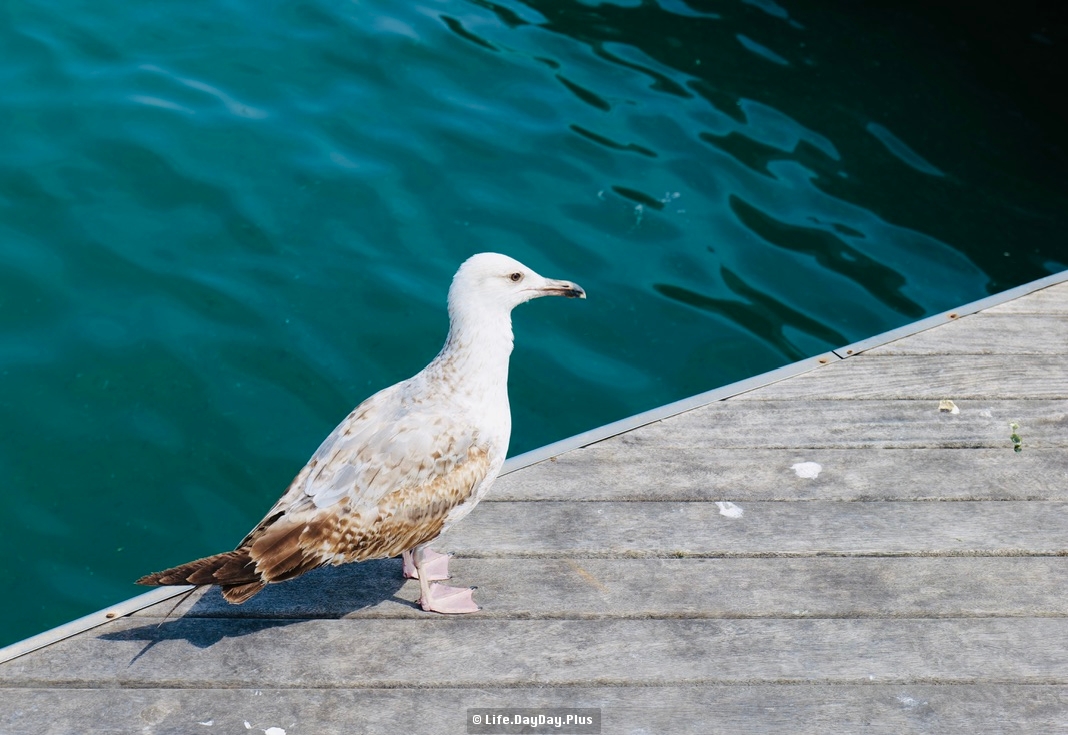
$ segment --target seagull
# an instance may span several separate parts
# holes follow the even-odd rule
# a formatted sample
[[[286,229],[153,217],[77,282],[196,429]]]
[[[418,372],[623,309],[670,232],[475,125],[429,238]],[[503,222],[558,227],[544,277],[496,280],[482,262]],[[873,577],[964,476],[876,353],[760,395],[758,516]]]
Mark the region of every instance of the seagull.
[[[141,585],[220,585],[223,598],[236,605],[245,602],[270,583],[286,581],[318,567],[401,555],[403,576],[420,581],[419,604],[424,611],[450,614],[477,612],[471,589],[438,584],[448,577],[449,556],[429,549],[430,544],[455,523],[467,515],[486,494],[504,463],[512,427],[506,382],[513,343],[511,312],[515,306],[543,295],[585,299],[585,291],[572,281],[546,279],[512,258],[497,253],[481,253],[466,260],[455,273],[448,295],[449,333],[441,351],[419,374],[376,393],[357,406],[325,439],[271,510],[234,550],[189,562],[139,579]]]

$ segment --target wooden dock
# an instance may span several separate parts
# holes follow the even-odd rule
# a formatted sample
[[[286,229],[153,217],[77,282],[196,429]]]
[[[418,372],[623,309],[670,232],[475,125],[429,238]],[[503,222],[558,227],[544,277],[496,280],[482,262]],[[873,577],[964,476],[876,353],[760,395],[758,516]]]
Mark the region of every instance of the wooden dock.
[[[437,546],[455,552],[453,584],[477,584],[481,613],[457,618],[426,614],[414,607],[418,586],[401,580],[399,559],[323,570],[269,589],[243,607],[230,607],[214,590],[196,593],[164,623],[166,591],[155,592],[0,653],[0,730],[5,735],[99,733],[319,735],[325,733],[466,733],[468,708],[598,707],[602,733],[969,733],[1067,733],[1068,729],[1068,308],[1068,272],[985,302],[513,459],[489,499]],[[960,412],[939,410],[942,399],[950,399]]]

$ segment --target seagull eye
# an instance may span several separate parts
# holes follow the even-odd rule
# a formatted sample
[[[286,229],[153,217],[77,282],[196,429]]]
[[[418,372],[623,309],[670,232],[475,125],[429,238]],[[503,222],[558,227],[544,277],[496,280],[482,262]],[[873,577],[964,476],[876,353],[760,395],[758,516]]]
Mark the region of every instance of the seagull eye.
[[[519,272],[513,272],[509,277],[512,282],[518,282],[522,280],[523,274]]]

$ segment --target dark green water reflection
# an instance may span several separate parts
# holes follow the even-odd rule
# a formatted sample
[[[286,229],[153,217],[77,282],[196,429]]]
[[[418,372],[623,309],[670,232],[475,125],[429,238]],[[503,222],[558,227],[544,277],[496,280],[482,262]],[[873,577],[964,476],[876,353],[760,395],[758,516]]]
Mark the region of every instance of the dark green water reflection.
[[[441,2],[79,3],[7,2],[0,11],[0,458],[5,511],[0,517],[0,581],[9,601],[0,612],[1,645],[140,592],[129,581],[158,568],[232,546],[265,511],[329,429],[367,394],[417,371],[438,350],[446,328],[444,294],[457,263],[481,249],[507,252],[547,275],[577,279],[590,293],[587,303],[539,302],[518,310],[512,378],[515,453],[877,333],[1068,266],[1063,125],[1028,74],[1056,66],[1062,40],[1028,19],[989,38],[962,41],[971,25],[926,5],[921,15],[864,4],[745,2]]]

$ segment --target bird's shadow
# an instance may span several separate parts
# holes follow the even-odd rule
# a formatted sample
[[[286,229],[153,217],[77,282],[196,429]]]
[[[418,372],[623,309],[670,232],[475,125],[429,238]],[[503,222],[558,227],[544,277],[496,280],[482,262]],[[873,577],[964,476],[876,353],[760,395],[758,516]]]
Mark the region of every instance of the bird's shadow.
[[[116,641],[146,641],[147,645],[130,661],[131,666],[156,645],[165,641],[182,640],[198,648],[207,648],[226,638],[237,638],[272,628],[287,626],[315,619],[340,619],[362,609],[373,607],[391,600],[403,610],[418,609],[412,601],[396,597],[404,582],[400,559],[384,559],[315,570],[293,580],[269,586],[243,605],[232,605],[223,599],[218,588],[196,589],[188,601],[179,599],[173,613],[167,614],[176,603],[173,599],[158,603],[140,614],[146,625],[103,633],[98,639]]]

